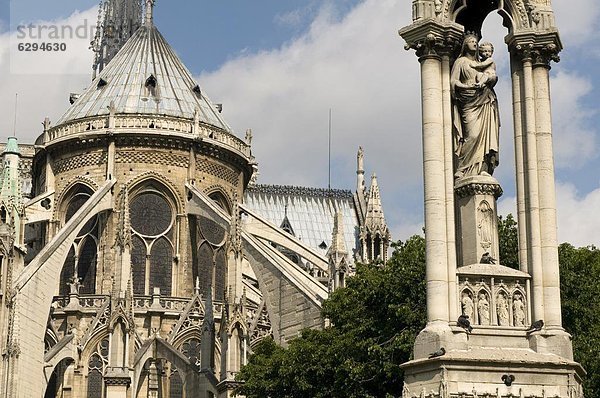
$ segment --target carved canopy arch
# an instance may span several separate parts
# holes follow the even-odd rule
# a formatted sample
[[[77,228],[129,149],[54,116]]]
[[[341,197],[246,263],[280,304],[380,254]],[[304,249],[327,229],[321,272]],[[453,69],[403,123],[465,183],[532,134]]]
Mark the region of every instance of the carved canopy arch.
[[[518,31],[531,28],[531,24],[529,12],[530,7],[529,0],[525,4],[525,0],[493,0],[484,3],[482,8],[482,1],[474,0],[446,0],[446,7],[444,11],[444,19],[464,25],[466,31],[481,32],[481,27],[488,14],[492,12],[497,12],[503,17],[503,25],[508,28],[510,32]]]

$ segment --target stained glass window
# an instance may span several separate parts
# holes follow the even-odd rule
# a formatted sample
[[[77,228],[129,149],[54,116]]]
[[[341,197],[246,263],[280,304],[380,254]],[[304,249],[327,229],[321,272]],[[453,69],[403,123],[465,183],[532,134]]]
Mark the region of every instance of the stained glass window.
[[[75,261],[75,251],[73,247],[72,247],[69,252],[66,259],[61,271],[60,280],[60,284],[59,295],[68,295],[70,292],[70,287],[69,285],[74,275]]]
[[[184,355],[189,359],[191,363],[197,365],[195,366],[200,366],[201,356],[201,347],[200,340],[195,338],[191,338],[184,343],[181,350]]]
[[[170,391],[169,398],[183,398],[183,385],[182,380],[176,368],[172,365],[172,369],[169,382]]]
[[[90,358],[88,365],[88,369],[87,398],[103,398],[103,379],[102,375],[103,367],[103,362],[101,358],[98,354],[93,354]]]
[[[164,197],[154,192],[145,192],[135,197],[130,205],[131,223],[133,229],[141,235],[150,236],[157,236],[167,231],[172,223],[172,211],[171,207]]]
[[[214,221],[206,217],[198,217],[201,233],[204,238],[214,245],[218,245],[224,240],[225,236],[225,229],[218,224]]]
[[[212,286],[213,264],[213,254],[212,250],[206,242],[205,244],[201,245],[198,251],[197,259],[198,265],[198,276],[200,284],[200,291],[205,297],[207,293],[209,286]]]
[[[136,236],[132,236],[132,250],[131,255],[133,278],[133,288],[134,294],[143,295],[145,294],[146,259],[146,246],[142,239]]]
[[[164,238],[154,242],[151,250],[150,261],[150,292],[153,292],[153,287],[159,287],[161,295],[171,296],[172,264],[173,258],[171,244]]]
[[[96,269],[97,249],[95,241],[92,237],[88,237],[85,241],[80,253],[78,264],[78,276],[81,280],[82,285],[80,289],[81,294],[95,294],[96,274]]]
[[[225,294],[226,265],[226,259],[225,254],[223,249],[220,249],[217,253],[215,261],[215,300],[224,300]]]
[[[73,216],[85,203],[89,198],[91,194],[83,192],[85,193],[79,193],[74,195],[68,204],[65,216],[65,221],[70,220]],[[98,217],[94,217],[86,223],[81,229],[77,237],[81,237],[91,232],[94,228]]]

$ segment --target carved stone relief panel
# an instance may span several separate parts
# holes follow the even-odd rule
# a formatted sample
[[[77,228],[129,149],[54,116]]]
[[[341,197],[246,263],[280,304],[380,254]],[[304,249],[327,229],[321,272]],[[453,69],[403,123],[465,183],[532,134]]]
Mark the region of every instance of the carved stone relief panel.
[[[468,316],[473,326],[495,326],[525,328],[530,322],[529,315],[527,282],[518,278],[504,277],[502,279],[487,275],[481,276],[459,276],[459,306],[462,315]]]

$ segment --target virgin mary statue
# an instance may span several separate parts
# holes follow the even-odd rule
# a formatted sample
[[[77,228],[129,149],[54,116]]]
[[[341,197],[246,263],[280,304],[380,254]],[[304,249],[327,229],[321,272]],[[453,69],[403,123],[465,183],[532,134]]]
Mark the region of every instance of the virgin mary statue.
[[[455,177],[460,177],[476,175],[491,175],[498,164],[499,134],[500,125],[497,98],[493,88],[497,81],[497,77],[495,73],[482,79],[482,64],[479,55],[478,37],[467,34],[464,40],[460,56],[455,62],[452,69],[450,81],[453,100],[453,129],[455,150],[458,160]]]

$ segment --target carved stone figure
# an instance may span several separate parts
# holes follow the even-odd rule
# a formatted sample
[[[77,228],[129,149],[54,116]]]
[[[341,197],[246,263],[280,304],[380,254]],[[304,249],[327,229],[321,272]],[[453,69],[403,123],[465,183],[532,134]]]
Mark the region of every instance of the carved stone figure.
[[[497,306],[496,304],[497,310],[498,324],[501,326],[509,326],[509,305],[505,293],[499,293],[497,297]]]
[[[490,325],[490,313],[489,302],[486,293],[479,293],[478,301],[477,308],[478,306],[479,324],[482,325]]]
[[[495,221],[494,213],[492,209],[487,201],[482,201],[479,206],[478,211],[478,222],[477,227],[480,240],[480,244],[483,249],[488,251],[492,247],[493,231],[495,227],[494,223]]]
[[[466,292],[463,292],[461,301],[462,309],[462,314],[469,317],[470,318],[472,318],[474,313],[474,305],[473,300],[470,293]]]
[[[456,177],[487,174],[491,175],[498,164],[499,136],[499,129],[500,125],[497,98],[493,88],[497,82],[497,77],[493,61],[489,61],[493,47],[486,44],[483,58],[480,58],[478,39],[475,35],[466,34],[460,57],[455,61],[451,75],[451,89],[453,101],[453,129],[455,145],[455,152],[458,158]]]
[[[525,309],[523,301],[521,294],[515,294],[513,304],[513,308],[514,326],[521,326],[521,327],[525,326]]]

